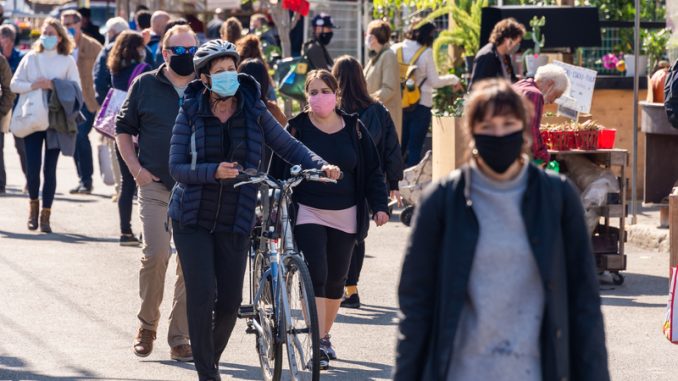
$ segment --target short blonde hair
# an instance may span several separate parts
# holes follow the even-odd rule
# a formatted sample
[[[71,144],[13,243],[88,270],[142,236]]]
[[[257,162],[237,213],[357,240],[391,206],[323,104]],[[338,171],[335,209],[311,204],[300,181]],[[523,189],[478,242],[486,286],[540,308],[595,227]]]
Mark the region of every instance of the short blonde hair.
[[[54,28],[61,40],[56,47],[58,54],[65,55],[70,55],[73,49],[74,44],[71,38],[59,20],[49,17],[44,20],[42,27],[50,26]],[[39,40],[33,45],[33,50],[39,53],[45,52],[45,48]]]
[[[162,48],[167,50],[169,41],[172,36],[182,33],[187,33],[193,36],[196,42],[196,45],[199,45],[199,41],[197,36],[194,32],[189,25],[175,25],[167,31],[163,37],[162,42]]]

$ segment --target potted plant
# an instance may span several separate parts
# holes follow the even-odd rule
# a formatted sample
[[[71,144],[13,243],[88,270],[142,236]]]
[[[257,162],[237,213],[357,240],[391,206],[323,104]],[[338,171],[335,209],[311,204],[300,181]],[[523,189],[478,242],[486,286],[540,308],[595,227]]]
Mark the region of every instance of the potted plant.
[[[643,39],[643,48],[649,59],[649,67],[653,73],[654,72],[657,64],[664,56],[667,50],[667,46],[671,33],[669,29],[663,29],[661,30],[647,33]]]
[[[526,38],[531,39],[534,44],[534,48],[526,50],[523,56],[527,71],[527,76],[534,76],[538,68],[547,64],[548,62],[548,57],[540,54],[545,42],[545,37],[540,30],[545,26],[546,22],[545,16],[540,17],[534,16],[531,20],[529,24],[532,29],[531,31],[527,33]]]
[[[460,0],[457,4],[453,3],[435,10],[422,20],[421,24],[434,21],[437,18],[451,14],[454,25],[453,29],[441,31],[432,48],[436,62],[441,62],[440,54],[444,46],[449,45],[454,45],[463,49],[463,55],[465,59],[466,72],[471,73],[474,58],[480,47],[480,32],[481,26],[482,8],[488,6],[488,0]]]
[[[461,119],[464,107],[464,102],[465,90],[458,91],[454,91],[452,87],[444,87],[446,88],[437,89],[434,95],[433,114],[431,131],[433,158],[433,175],[434,179],[443,177],[451,171],[457,168],[462,164],[468,143],[464,131],[462,119]],[[460,68],[455,72],[461,72]]]

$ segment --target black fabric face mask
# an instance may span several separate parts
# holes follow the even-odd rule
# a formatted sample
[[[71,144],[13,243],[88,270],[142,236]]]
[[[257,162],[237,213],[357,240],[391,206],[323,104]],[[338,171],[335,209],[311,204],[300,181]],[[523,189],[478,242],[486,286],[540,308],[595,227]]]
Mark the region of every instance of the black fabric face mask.
[[[516,161],[520,155],[524,141],[523,136],[523,130],[503,136],[497,136],[474,134],[475,146],[480,156],[487,165],[495,172],[499,174],[506,172],[511,165]]]
[[[318,38],[318,41],[323,45],[328,45],[331,41],[333,37],[333,32],[327,32],[325,33],[321,33]]]
[[[171,55],[169,62],[169,66],[177,75],[185,77],[192,75],[194,73],[193,56],[188,54],[182,55]]]

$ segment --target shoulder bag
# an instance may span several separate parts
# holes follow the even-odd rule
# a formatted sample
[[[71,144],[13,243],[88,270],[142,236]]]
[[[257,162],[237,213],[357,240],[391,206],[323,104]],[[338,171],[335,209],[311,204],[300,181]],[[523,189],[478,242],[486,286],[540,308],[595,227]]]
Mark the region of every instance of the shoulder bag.
[[[20,95],[12,116],[10,124],[10,130],[16,137],[23,138],[35,132],[46,131],[49,125],[47,93],[42,89],[36,89]],[[38,74],[38,78],[44,77],[40,69],[39,56],[35,54],[34,59]]]

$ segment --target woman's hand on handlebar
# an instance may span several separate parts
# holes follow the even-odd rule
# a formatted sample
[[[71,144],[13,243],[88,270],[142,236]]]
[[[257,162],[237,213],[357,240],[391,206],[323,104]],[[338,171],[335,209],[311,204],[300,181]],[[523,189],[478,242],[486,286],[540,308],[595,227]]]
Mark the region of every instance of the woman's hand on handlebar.
[[[237,163],[222,162],[219,165],[214,175],[215,179],[219,180],[232,179],[238,177],[239,171],[237,167]]]
[[[325,172],[325,175],[329,178],[333,180],[337,180],[340,179],[341,175],[341,171],[339,167],[332,165],[325,165],[320,169]]]

